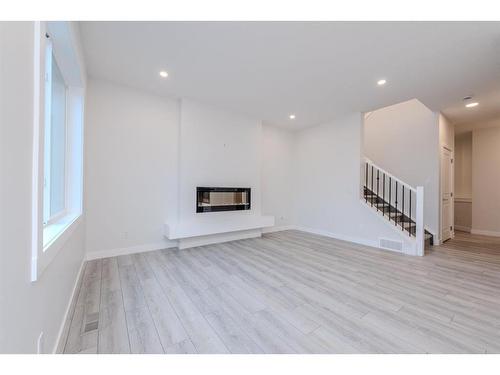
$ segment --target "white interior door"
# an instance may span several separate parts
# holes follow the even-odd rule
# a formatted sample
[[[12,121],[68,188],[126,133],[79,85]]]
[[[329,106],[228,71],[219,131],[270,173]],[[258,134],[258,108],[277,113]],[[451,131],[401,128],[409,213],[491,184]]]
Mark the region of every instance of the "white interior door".
[[[442,226],[441,224],[442,231],[440,240],[445,241],[451,238],[453,228],[452,215],[453,194],[452,193],[452,155],[450,150],[445,147],[442,148],[441,163],[441,195],[442,201],[441,208],[442,206],[441,216]]]

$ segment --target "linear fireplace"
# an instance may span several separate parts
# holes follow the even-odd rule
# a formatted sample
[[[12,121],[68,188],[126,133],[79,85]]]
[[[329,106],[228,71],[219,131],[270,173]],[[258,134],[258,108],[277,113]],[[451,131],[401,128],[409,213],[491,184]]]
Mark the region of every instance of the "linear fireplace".
[[[229,211],[244,210],[249,210],[251,207],[251,188],[219,187],[197,187],[197,193],[196,212],[200,213],[203,212]]]

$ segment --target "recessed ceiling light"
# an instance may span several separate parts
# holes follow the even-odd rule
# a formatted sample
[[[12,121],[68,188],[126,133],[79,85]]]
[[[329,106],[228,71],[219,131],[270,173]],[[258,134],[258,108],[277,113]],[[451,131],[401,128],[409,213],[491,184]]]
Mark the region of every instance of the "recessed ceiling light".
[[[472,108],[477,106],[480,104],[477,102],[472,102],[465,105],[468,108]]]
[[[159,74],[161,77],[166,78],[168,77],[168,72],[164,71],[160,71]]]
[[[381,86],[385,85],[387,81],[385,79],[381,79],[377,81],[377,85]]]
[[[294,115],[296,114],[291,114],[290,116],[289,114],[289,118],[293,120],[293,118],[294,120],[296,116]]]

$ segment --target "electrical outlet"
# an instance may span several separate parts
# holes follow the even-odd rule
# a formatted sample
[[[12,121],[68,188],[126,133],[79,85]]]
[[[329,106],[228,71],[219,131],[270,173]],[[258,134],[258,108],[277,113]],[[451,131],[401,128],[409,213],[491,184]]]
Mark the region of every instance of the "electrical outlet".
[[[39,354],[43,354],[44,352],[44,335],[43,330],[39,335],[37,342],[37,353]]]
[[[128,231],[124,231],[126,232],[123,232],[123,239],[128,239],[129,234]]]

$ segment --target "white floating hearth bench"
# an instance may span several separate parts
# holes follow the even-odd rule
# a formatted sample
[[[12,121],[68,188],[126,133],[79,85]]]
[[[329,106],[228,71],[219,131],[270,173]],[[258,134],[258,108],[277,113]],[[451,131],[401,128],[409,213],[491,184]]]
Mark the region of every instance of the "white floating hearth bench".
[[[206,214],[202,217],[198,217],[190,220],[169,223],[165,223],[164,228],[164,234],[167,239],[172,240],[178,240],[178,249],[183,249],[215,243],[225,242],[240,239],[257,237],[261,236],[263,228],[274,226],[275,221],[274,216],[267,216],[243,214],[236,216],[232,215],[226,216],[221,213]]]

